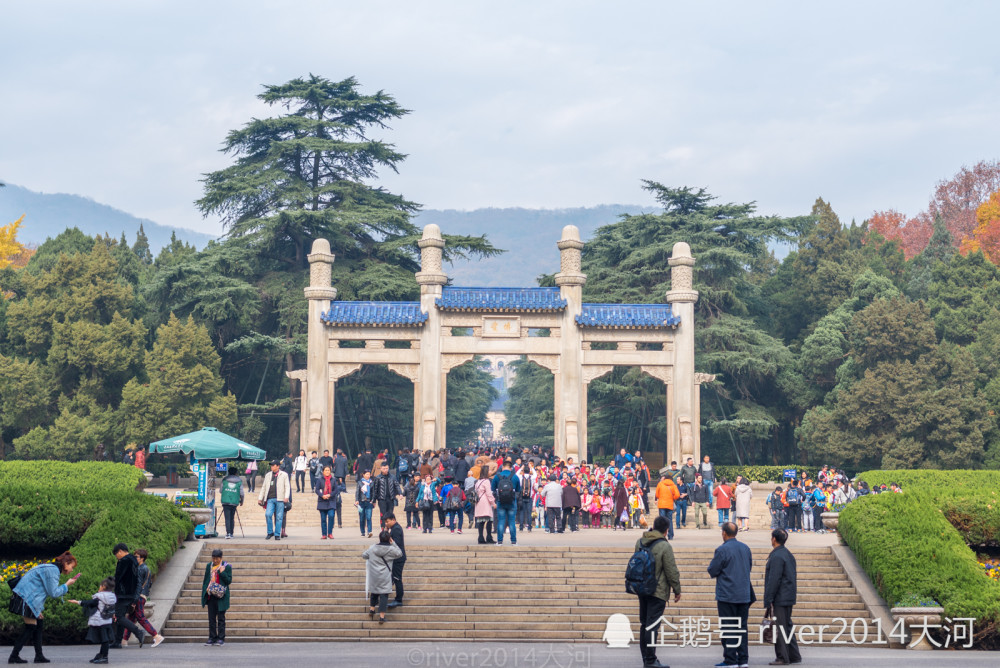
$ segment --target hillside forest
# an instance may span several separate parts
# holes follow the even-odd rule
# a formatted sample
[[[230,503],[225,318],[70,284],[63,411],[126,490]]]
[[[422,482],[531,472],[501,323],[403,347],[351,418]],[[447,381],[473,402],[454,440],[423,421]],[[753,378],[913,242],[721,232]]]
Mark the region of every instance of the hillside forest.
[[[336,256],[332,281],[343,300],[415,300],[419,230],[412,220],[420,205],[379,185],[379,172],[402,170],[406,156],[387,139],[392,121],[409,113],[387,92],[367,93],[353,77],[338,82],[312,75],[265,87],[259,96],[274,112],[231,131],[222,142],[229,166],[204,175],[200,211],[222,218],[226,233],[200,250],[176,238],[154,255],[142,230],[134,239],[88,236],[72,226],[33,249],[17,242],[18,231],[31,225],[31,213],[0,228],[0,458],[81,460],[211,425],[277,453],[298,447],[298,386],[285,373],[305,366],[307,255],[313,239],[328,238]],[[670,287],[668,259],[674,242],[687,241],[696,259],[696,368],[718,376],[702,389],[702,449],[722,463],[830,463],[854,470],[885,468],[1000,468],[1000,160],[968,166],[936,185],[926,209],[910,217],[887,206],[861,222],[839,220],[833,203],[818,197],[811,210],[793,218],[760,214],[754,202],[725,202],[723,183],[712,189],[647,181],[637,185],[655,196],[660,210],[612,218],[597,229],[584,248],[585,301],[661,303]],[[395,450],[412,444],[412,383],[379,366],[367,366],[337,383],[337,445],[352,455],[366,446]],[[626,367],[590,384],[589,451],[602,456],[620,448],[663,451],[665,441],[664,384]],[[505,430],[521,445],[549,445],[552,437],[552,378],[548,370],[520,361],[508,403]],[[473,440],[496,393],[484,366],[474,360],[448,374],[448,446]],[[484,234],[446,235],[446,259],[489,258],[501,253]],[[792,249],[781,261],[773,253],[779,244]],[[538,284],[553,285],[553,276],[541,275]]]

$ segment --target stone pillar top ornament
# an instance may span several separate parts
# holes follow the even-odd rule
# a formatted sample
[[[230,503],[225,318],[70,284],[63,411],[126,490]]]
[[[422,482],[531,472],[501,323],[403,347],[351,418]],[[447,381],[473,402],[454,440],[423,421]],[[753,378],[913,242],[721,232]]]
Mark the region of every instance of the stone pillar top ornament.
[[[560,272],[555,275],[555,282],[557,286],[567,285],[572,286],[576,285],[583,286],[586,281],[586,276],[582,271],[582,251],[584,244],[581,240],[578,228],[574,225],[566,225],[562,231],[562,237],[557,245],[560,251]]]
[[[673,245],[672,255],[668,262],[671,267],[671,290],[666,293],[667,303],[692,303],[697,301],[699,293],[693,289],[693,269],[695,262],[689,244],[685,242],[678,242]]]
[[[438,224],[429,224],[424,227],[422,237],[418,242],[418,246],[421,250],[421,271],[416,273],[416,282],[421,285],[446,285],[448,276],[443,272],[443,250],[445,243]]]
[[[307,257],[310,267],[310,285],[304,290],[306,298],[310,300],[334,300],[338,294],[336,288],[332,287],[332,267],[335,257],[332,253],[329,241],[325,239],[316,239],[313,243],[311,252]]]

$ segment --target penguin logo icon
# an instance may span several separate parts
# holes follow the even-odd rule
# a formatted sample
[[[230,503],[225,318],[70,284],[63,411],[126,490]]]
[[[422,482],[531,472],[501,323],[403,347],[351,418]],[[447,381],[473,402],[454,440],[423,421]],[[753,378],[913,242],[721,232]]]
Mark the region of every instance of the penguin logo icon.
[[[631,623],[627,615],[619,613],[610,615],[606,623],[606,628],[602,640],[606,642],[609,648],[628,648],[630,643],[635,641],[635,637],[633,632]]]

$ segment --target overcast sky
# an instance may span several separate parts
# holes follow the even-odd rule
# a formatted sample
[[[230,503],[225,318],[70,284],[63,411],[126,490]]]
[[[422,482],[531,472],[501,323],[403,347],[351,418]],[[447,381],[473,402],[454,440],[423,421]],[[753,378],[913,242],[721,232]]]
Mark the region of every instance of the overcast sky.
[[[935,183],[982,159],[1000,158],[1000,86],[996,40],[1000,3],[992,2],[612,2],[312,2],[296,1],[46,2],[4,2],[0,27],[0,180],[42,191],[81,194],[157,222],[218,233],[219,221],[202,219],[192,202],[201,195],[201,174],[230,164],[218,150],[226,132],[270,111],[256,100],[261,84],[277,84],[311,72],[335,80],[356,76],[366,91],[385,90],[412,112],[381,136],[410,157],[381,183],[428,208],[569,207],[608,203],[651,204],[639,180],[704,187],[726,201],[757,200],[761,213],[806,214],[817,195],[831,201],[844,222],[890,206],[913,215],[925,206]]]

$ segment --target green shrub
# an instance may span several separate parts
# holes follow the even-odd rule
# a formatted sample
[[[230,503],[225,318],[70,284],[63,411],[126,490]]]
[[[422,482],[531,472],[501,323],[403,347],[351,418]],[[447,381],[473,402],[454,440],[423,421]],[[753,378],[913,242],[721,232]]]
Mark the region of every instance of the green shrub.
[[[839,532],[887,602],[901,601],[910,596],[939,600],[948,617],[974,617],[977,643],[995,644],[1000,623],[1000,583],[987,577],[966,541],[968,534],[989,535],[990,531],[986,524],[993,515],[977,516],[975,510],[980,504],[987,505],[994,491],[976,486],[995,477],[997,472],[945,471],[888,471],[863,473],[860,477],[871,484],[898,482],[903,486],[904,494],[885,494],[864,496],[849,505],[840,513]],[[960,532],[949,520],[946,508],[970,512],[976,519],[965,532]]]
[[[66,464],[59,462],[8,462],[0,469],[0,479],[6,475],[6,482],[0,483],[0,505],[6,512],[0,514],[0,543],[7,549],[23,552],[42,550],[50,552],[68,548],[77,558],[81,576],[66,598],[88,598],[97,591],[100,580],[114,574],[115,562],[110,547],[122,541],[132,549],[142,547],[150,551],[147,563],[155,574],[193,527],[186,514],[165,500],[136,491],[134,474],[122,469],[137,469],[119,464],[98,463]],[[86,621],[78,606],[50,599],[45,608],[47,641],[80,642],[86,631]],[[10,587],[0,586],[0,639],[10,641],[20,627],[20,619],[5,611],[10,595]],[[28,464],[43,469],[29,472],[17,466],[12,472],[8,464]],[[57,482],[43,467],[47,465],[53,466],[58,475],[70,474]]]
[[[102,462],[86,462],[72,463],[60,461],[15,461],[0,461],[0,488],[21,484],[46,485],[87,489],[97,487],[104,489],[118,489],[127,491],[142,489],[146,482],[146,478],[141,470],[133,466],[118,463]]]
[[[804,469],[808,472],[811,478],[815,478],[816,469],[794,465],[775,466],[753,465],[742,466],[732,465],[715,465],[716,477],[722,477],[731,482],[735,482],[740,475],[752,482],[774,482],[783,480],[783,473],[785,469],[794,469],[798,472]]]
[[[899,483],[903,490],[903,496],[913,499],[915,503],[927,504],[940,510],[948,521],[958,530],[968,545],[1000,545],[1000,471],[982,471],[960,470],[938,471],[923,470],[917,471],[868,471],[857,476],[872,485]]]

